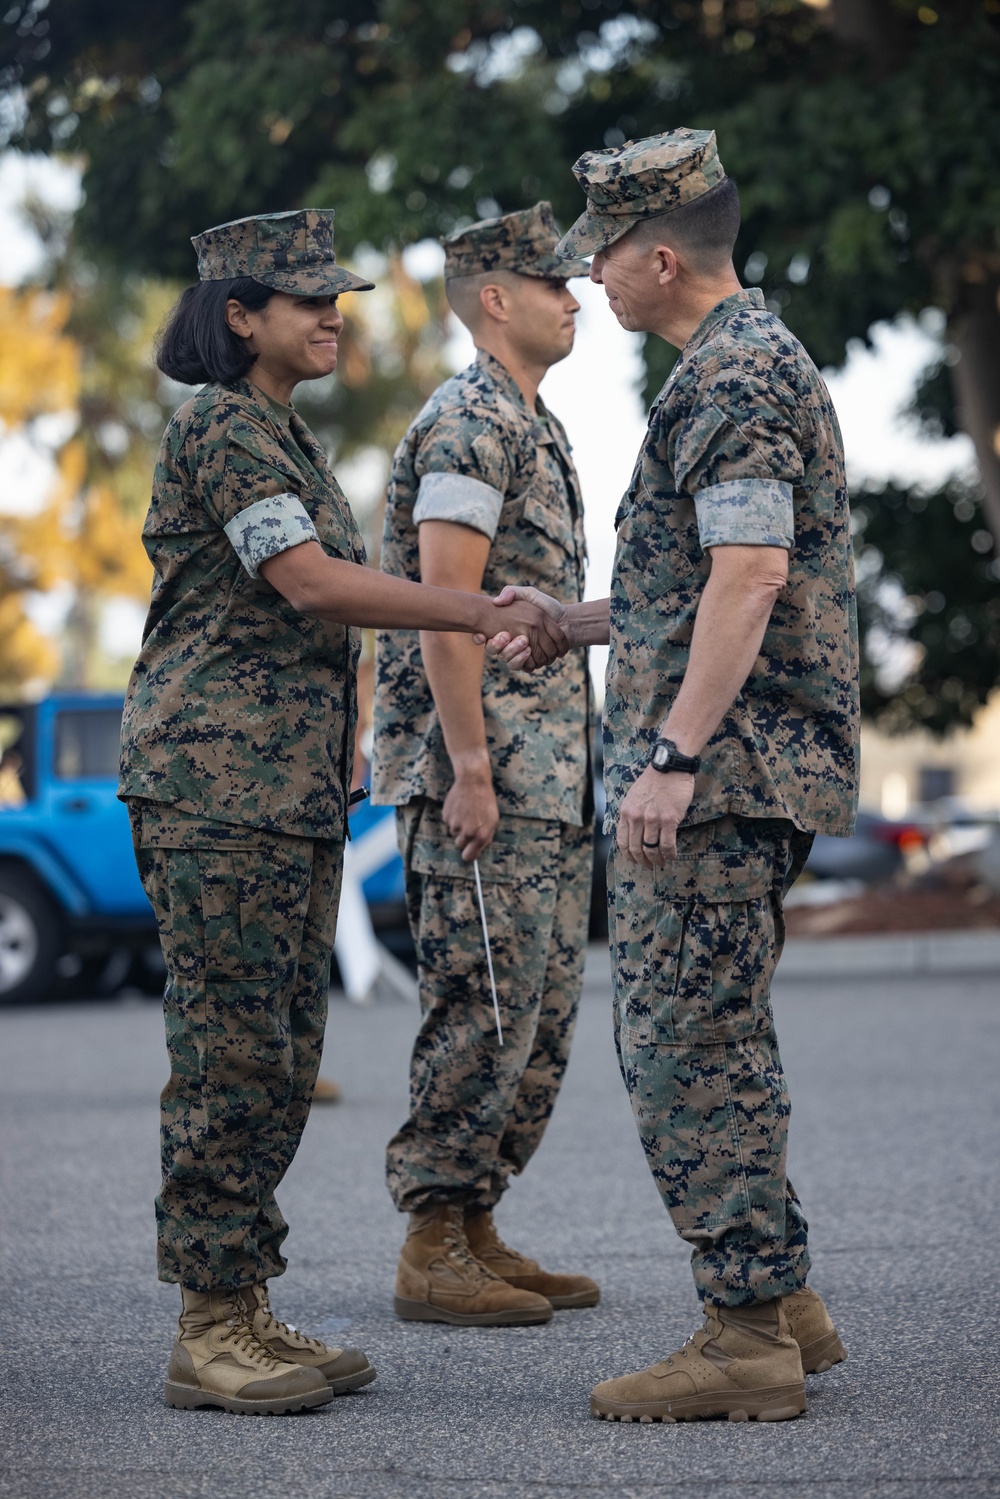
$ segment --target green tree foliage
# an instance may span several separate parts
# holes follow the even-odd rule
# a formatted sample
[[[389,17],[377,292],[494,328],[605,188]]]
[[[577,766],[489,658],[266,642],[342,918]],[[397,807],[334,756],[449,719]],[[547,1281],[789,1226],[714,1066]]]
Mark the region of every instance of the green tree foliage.
[[[12,138],[29,149],[80,151],[87,163],[79,231],[95,255],[114,265],[180,278],[190,274],[189,233],[208,224],[269,207],[335,203],[340,247],[347,255],[363,241],[390,250],[482,215],[548,196],[564,223],[576,216],[582,199],[567,166],[581,150],[685,124],[714,127],[745,206],[737,267],[800,336],[821,364],[842,362],[846,346],[880,320],[938,307],[946,319],[940,365],[930,371],[915,402],[928,429],[969,431],[975,443],[982,477],[982,529],[1000,531],[1000,0],[559,0],[246,0],[145,0],[141,26],[129,0],[16,0],[6,14],[0,62],[11,100]],[[900,535],[908,556],[939,555],[931,498]],[[651,389],[667,374],[673,353],[652,339],[646,350]],[[976,655],[976,691],[982,697],[997,679],[986,649]],[[911,662],[917,684],[933,693],[925,641]],[[961,604],[961,575],[941,591]],[[963,716],[943,706],[938,728]]]
[[[868,639],[862,673],[862,707],[866,715],[888,733],[923,727],[936,735],[971,722],[995,681],[1000,651],[1000,590],[997,586],[996,548],[984,521],[979,491],[971,484],[956,480],[933,492],[907,491],[891,485],[854,494],[859,604]]]

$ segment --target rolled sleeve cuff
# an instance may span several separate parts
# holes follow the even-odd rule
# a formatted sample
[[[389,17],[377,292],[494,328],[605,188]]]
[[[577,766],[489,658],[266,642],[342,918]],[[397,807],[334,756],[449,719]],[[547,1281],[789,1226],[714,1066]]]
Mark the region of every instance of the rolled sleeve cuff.
[[[466,525],[484,534],[492,541],[496,533],[503,504],[503,495],[492,486],[466,475],[434,472],[422,475],[413,515],[415,524],[428,520],[441,520]]]
[[[288,549],[307,541],[319,539],[313,522],[300,499],[292,493],[284,493],[257,501],[238,513],[223,529],[249,576],[255,579],[262,563]]]
[[[793,488],[791,484],[776,480],[749,478],[725,482],[699,491],[694,498],[701,546],[703,550],[719,545],[751,545],[790,548],[794,540]]]

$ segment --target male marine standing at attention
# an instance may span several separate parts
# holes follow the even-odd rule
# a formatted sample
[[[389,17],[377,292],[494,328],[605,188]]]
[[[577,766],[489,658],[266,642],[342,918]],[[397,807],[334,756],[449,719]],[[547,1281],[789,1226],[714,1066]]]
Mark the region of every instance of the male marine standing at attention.
[[[422,1021],[411,1060],[411,1114],[387,1147],[387,1180],[397,1207],[411,1216],[395,1284],[399,1317],[471,1325],[544,1322],[555,1309],[594,1305],[600,1293],[588,1276],[550,1274],[498,1239],[492,1213],[511,1176],[523,1170],[540,1142],[564,1074],[582,981],[592,872],[591,691],[586,649],[577,649],[531,677],[490,658],[466,637],[383,633],[378,642],[375,703],[374,801],[396,806],[410,921],[418,956]],[[474,592],[497,592],[507,580],[526,577],[563,603],[582,597],[586,558],[580,490],[565,431],[536,394],[547,369],[571,353],[578,307],[566,282],[589,268],[554,255],[559,234],[547,202],[474,225],[446,241],[445,285],[450,305],[476,340],[477,361],[438,389],[411,426],[396,451],[387,503],[381,567],[402,577]],[[479,861],[503,1028],[502,1047],[495,1032],[473,861]]]
[[[581,157],[573,168],[587,196],[587,209],[560,244],[561,254],[594,254],[591,271],[624,329],[656,333],[683,352],[650,413],[648,430],[618,517],[611,601],[553,610],[575,645],[611,640],[604,714],[609,829],[617,832],[609,867],[616,1037],[620,1063],[649,1165],[679,1234],[692,1245],[692,1266],[706,1321],[682,1350],[651,1368],[597,1385],[590,1410],[608,1419],[672,1421],[710,1415],[777,1420],[805,1410],[804,1372],[823,1371],[845,1354],[820,1298],[807,1288],[807,1224],[785,1171],[789,1104],[771,1014],[770,983],[783,943],[782,896],[800,872],[816,832],[847,836],[853,829],[858,789],[858,655],[849,512],[840,434],[829,394],[810,357],[754,289],[742,290],[731,261],[740,219],[737,189],[722,169],[712,132],[679,130]],[[512,665],[523,659],[514,641],[503,654]]]

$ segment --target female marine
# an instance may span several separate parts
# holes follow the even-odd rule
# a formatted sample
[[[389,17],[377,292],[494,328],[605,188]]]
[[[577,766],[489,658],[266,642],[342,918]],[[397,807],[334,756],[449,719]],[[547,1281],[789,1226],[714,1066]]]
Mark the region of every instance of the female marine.
[[[196,236],[200,282],[183,293],[163,335],[157,361],[166,375],[203,388],[177,411],[163,437],[143,539],[155,571],[151,606],[125,706],[120,794],[128,803],[140,875],[157,917],[168,975],[164,1003],[170,1071],[161,1106],[162,1187],[156,1203],[159,1276],[181,1286],[182,1312],[164,1389],[167,1403],[186,1410],[211,1405],[242,1413],[282,1413],[314,1406],[373,1380],[376,1373],[360,1350],[330,1348],[273,1318],[266,1283],[286,1268],[280,1249],[288,1229],[273,1195],[293,1158],[307,1117],[320,1059],[340,881],[355,721],[356,626],[526,633],[541,664],[566,648],[560,633],[533,604],[498,610],[482,596],[426,587],[368,570],[354,519],[320,446],[290,403],[296,383],[329,375],[336,367],[340,293],[372,287],[334,260],[332,210],[306,210],[238,220]]]

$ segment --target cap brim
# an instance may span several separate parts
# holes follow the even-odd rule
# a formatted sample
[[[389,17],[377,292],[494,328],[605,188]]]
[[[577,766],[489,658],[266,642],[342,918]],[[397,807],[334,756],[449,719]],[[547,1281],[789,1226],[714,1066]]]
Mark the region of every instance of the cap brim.
[[[274,289],[292,295],[307,296],[334,295],[354,291],[374,290],[374,284],[342,266],[333,263],[312,267],[271,271],[253,278]]]
[[[594,254],[604,250],[627,233],[641,216],[602,215],[593,213],[588,203],[588,208],[571,227],[556,246],[556,252],[559,256],[568,258]]]
[[[531,263],[530,267],[518,267],[519,273],[539,278],[568,280],[573,278],[589,276],[590,268],[589,264],[582,260],[567,258],[554,252],[541,255]]]

